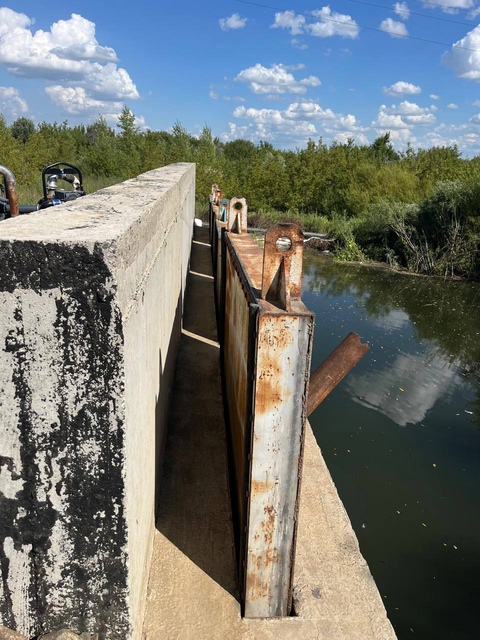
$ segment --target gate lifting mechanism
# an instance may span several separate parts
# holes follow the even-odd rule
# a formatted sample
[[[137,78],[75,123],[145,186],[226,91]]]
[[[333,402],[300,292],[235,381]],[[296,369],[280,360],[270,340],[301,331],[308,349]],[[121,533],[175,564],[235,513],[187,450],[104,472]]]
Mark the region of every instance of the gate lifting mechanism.
[[[298,225],[282,223],[267,229],[263,251],[247,232],[247,203],[242,197],[226,201],[218,185],[213,185],[210,200],[210,229],[221,346],[225,384],[230,446],[236,487],[232,492],[238,525],[236,532],[243,613],[246,617],[288,616],[292,610],[293,573],[303,451],[305,421],[370,348],[351,332],[310,377],[309,372],[313,336],[314,316],[301,302],[301,290],[304,237]]]
[[[83,188],[81,171],[74,165],[63,162],[57,162],[44,168],[42,172],[42,178],[43,196],[36,205],[19,205],[15,177],[13,173],[6,167],[0,165],[0,172],[4,177],[4,184],[0,184],[0,221],[9,218],[13,218],[21,214],[26,214],[75,200],[87,194]],[[72,189],[58,188],[58,180],[62,180],[72,185]]]

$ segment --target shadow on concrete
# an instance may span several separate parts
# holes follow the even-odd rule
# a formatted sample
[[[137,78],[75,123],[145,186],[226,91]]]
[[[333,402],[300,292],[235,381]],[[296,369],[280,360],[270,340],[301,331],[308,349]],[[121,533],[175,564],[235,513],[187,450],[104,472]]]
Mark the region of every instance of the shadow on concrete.
[[[164,460],[163,476],[157,508],[157,529],[210,577],[238,600],[230,500],[228,485],[227,453],[220,371],[220,352],[217,341],[210,252],[207,229],[198,230],[192,246],[191,262],[185,297],[183,330],[178,355],[168,421],[168,429]]]
[[[158,395],[156,395],[155,414],[155,505],[159,504],[159,497],[160,485],[162,480],[168,422],[169,405],[173,389],[177,355],[179,349],[181,337],[181,293],[177,301],[174,320],[171,334],[171,338],[165,355],[162,359],[162,353],[160,349],[158,353],[159,383]]]

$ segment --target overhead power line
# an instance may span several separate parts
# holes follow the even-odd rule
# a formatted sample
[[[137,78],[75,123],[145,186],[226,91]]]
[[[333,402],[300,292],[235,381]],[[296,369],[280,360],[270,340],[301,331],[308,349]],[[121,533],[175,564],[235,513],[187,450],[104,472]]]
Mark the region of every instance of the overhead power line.
[[[409,39],[441,46],[445,46],[449,48],[453,46],[451,43],[441,42],[416,36],[399,34],[391,30],[382,29],[358,24],[356,21],[355,24],[358,28],[376,32],[388,34],[398,38]],[[335,19],[322,16],[320,17],[310,13],[306,13],[292,10],[296,15],[300,15],[317,20],[339,24],[343,26],[350,26],[346,23]],[[252,0],[234,0],[235,2],[268,9],[275,11],[287,11],[286,9],[274,6],[251,1]],[[456,45],[454,49],[460,49],[478,53],[480,53],[480,49],[478,49]]]
[[[433,20],[438,20],[471,27],[471,23],[464,21],[460,21],[447,18],[440,16],[433,15],[429,15],[412,11],[408,9],[393,9],[384,5],[377,4],[365,1],[366,0],[347,0],[350,2],[384,9],[391,12],[400,13],[405,13],[405,14],[418,16]]]
[[[447,5],[439,3],[433,2],[428,1],[430,0],[414,0],[412,1],[418,2],[425,5],[430,5],[436,7],[438,7],[444,9],[451,9],[459,11],[472,11],[472,8],[460,7],[452,5]]]

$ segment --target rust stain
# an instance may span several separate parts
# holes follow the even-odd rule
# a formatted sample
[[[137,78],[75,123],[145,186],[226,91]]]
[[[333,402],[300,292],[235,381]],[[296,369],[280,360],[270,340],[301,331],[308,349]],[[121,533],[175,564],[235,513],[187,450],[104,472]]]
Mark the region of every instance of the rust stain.
[[[280,223],[269,228],[265,235],[261,297],[266,300],[288,311],[292,310],[292,301],[300,300],[302,275],[304,238],[303,233],[298,225],[290,223]]]
[[[261,527],[264,533],[264,542],[267,547],[264,554],[265,562],[266,566],[268,564],[267,559],[268,555],[271,554],[271,549],[269,548],[272,544],[275,531],[276,517],[277,513],[273,505],[266,505],[264,508],[264,512],[266,519],[261,523]]]
[[[270,586],[268,582],[260,580],[257,574],[251,571],[247,573],[246,580],[246,591],[251,594],[254,594],[254,599],[260,598],[264,598],[268,596],[270,590]],[[255,556],[253,556],[253,566],[256,566]]]
[[[254,495],[260,494],[269,491],[273,488],[274,484],[272,481],[260,481],[252,479],[251,486],[251,494]]]

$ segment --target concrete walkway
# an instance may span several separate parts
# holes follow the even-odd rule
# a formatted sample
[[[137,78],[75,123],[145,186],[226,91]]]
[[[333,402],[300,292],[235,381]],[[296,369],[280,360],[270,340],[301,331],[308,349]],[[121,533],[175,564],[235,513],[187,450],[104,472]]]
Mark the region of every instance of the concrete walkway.
[[[237,588],[228,478],[225,430],[221,392],[220,367],[214,309],[212,272],[207,230],[196,229],[185,301],[184,326],[179,353],[168,429],[163,480],[160,493],[154,550],[143,633],[144,640],[299,640],[392,640],[396,637],[385,613],[382,602],[367,566],[360,554],[355,536],[309,427],[306,442],[295,576],[295,606],[298,617],[252,620],[242,619]]]

